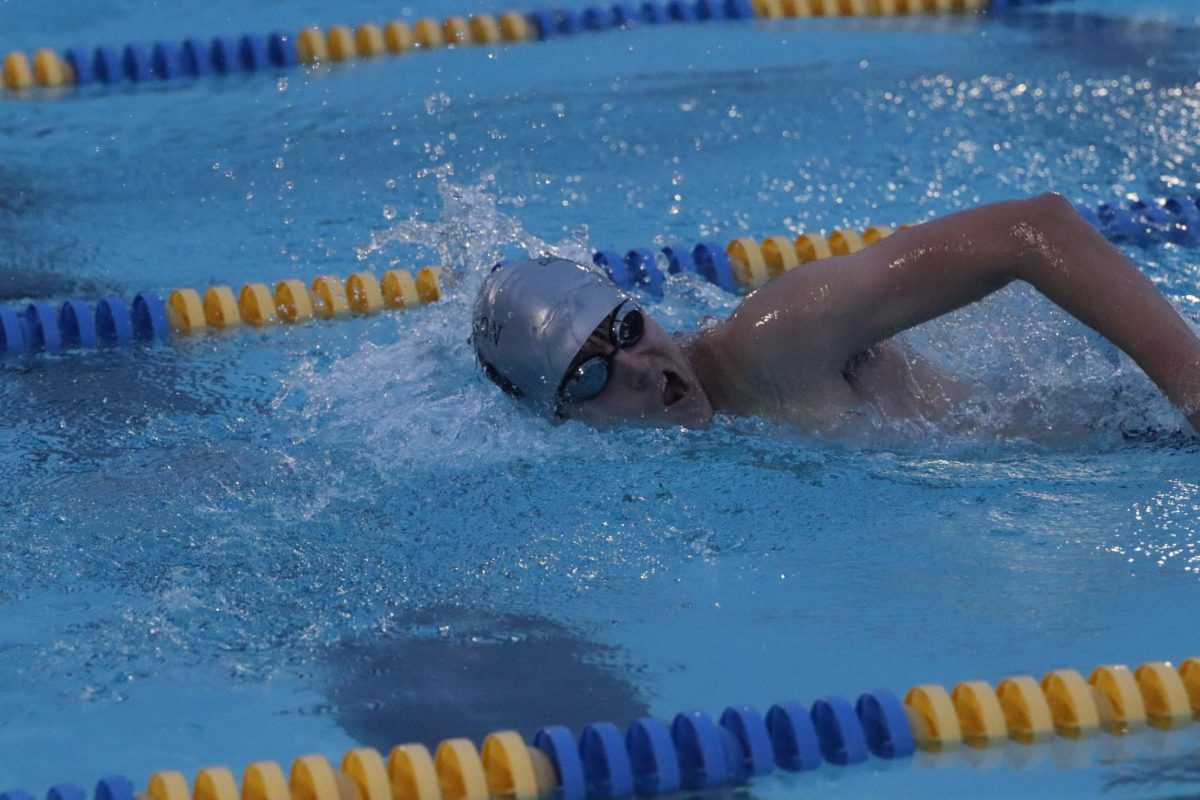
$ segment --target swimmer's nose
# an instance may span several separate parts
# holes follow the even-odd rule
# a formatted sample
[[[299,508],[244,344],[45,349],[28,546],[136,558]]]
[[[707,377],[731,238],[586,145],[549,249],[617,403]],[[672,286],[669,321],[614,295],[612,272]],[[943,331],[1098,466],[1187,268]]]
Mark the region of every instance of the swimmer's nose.
[[[652,364],[650,360],[637,352],[636,348],[619,350],[614,357],[615,370],[618,378],[630,388],[640,392],[655,385],[655,380],[660,370]]]

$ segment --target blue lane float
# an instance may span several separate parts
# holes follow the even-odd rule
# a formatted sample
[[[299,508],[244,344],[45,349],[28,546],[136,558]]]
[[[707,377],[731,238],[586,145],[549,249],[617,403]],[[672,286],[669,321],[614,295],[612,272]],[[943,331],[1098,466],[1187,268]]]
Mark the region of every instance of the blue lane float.
[[[635,23],[640,19],[640,12],[633,5],[626,3],[617,3],[612,9],[614,25],[620,27],[626,27]]]
[[[593,263],[605,271],[613,282],[622,288],[631,290],[637,288],[636,275],[629,268],[623,256],[615,250],[601,250],[593,254]]]
[[[99,780],[94,793],[94,800],[136,800],[133,784],[127,778],[120,776],[113,776]]]
[[[657,795],[677,792],[682,787],[678,756],[668,728],[661,720],[651,717],[646,717],[633,722],[626,734],[626,746],[629,752],[636,793],[640,795]]]
[[[242,67],[237,45],[233,39],[225,37],[215,37],[211,44],[210,56],[213,69],[217,74],[228,74],[240,71]]]
[[[582,14],[577,10],[569,8],[557,10],[554,14],[556,21],[556,32],[563,35],[573,35],[579,33],[585,29],[583,18]]]
[[[274,32],[268,38],[268,54],[272,64],[277,67],[288,68],[297,66],[299,62],[298,55],[296,50],[294,37],[281,32]]]
[[[743,783],[754,777],[770,773],[775,768],[770,737],[763,717],[751,706],[732,706],[724,710],[720,718],[720,725],[732,734],[739,748],[731,766],[737,783]]]
[[[116,52],[108,47],[102,46],[95,49],[93,61],[93,72],[97,81],[104,84],[114,84],[120,82],[122,77],[122,69],[120,60]]]
[[[75,77],[75,84],[79,86],[89,85],[95,82],[95,76],[92,58],[90,54],[79,48],[72,48],[65,51],[64,60]]]
[[[62,340],[64,347],[94,347],[97,343],[97,338],[95,318],[90,307],[86,303],[76,300],[68,300],[63,303],[59,312],[59,323]]]
[[[99,780],[93,794],[93,800],[136,800],[134,786],[126,777],[114,776]],[[45,800],[87,800],[87,792],[72,784],[57,784],[48,790]],[[30,794],[20,789],[0,792],[0,800],[35,800]]]
[[[787,702],[771,706],[765,719],[776,764],[782,769],[795,772],[813,770],[820,766],[822,759],[820,742],[811,716],[807,710],[796,702]]]
[[[583,27],[587,30],[595,32],[603,30],[613,25],[613,15],[611,11],[595,6],[589,6],[584,9],[582,19]]]
[[[665,278],[657,263],[654,251],[648,248],[639,248],[628,251],[624,258],[627,267],[636,275],[637,282],[653,296],[658,298],[662,298]]]
[[[239,56],[242,68],[249,72],[255,72],[269,68],[272,64],[268,49],[267,41],[261,36],[250,34],[242,37],[239,41]]]
[[[649,0],[641,6],[641,20],[647,24],[654,25],[659,25],[669,22],[670,20],[666,7],[656,0]]]
[[[26,347],[24,329],[24,325],[14,309],[8,306],[0,306],[0,351],[9,356],[18,355],[26,351]]]
[[[47,302],[33,302],[28,305],[24,311],[23,320],[27,347],[34,350],[56,351],[62,348],[62,340],[56,315],[53,309]]]
[[[696,245],[693,249],[692,256],[698,273],[710,282],[729,292],[737,292],[740,287],[735,277],[724,247],[717,242],[707,241]]]
[[[138,83],[150,80],[153,73],[151,56],[143,44],[134,43],[126,46],[122,53],[122,67],[125,78],[131,82]]]
[[[915,742],[902,703],[892,693],[881,689],[861,696],[856,703],[855,710],[863,727],[867,748],[877,757],[886,759],[905,758],[912,756],[915,751]]]
[[[175,44],[168,42],[159,42],[154,45],[151,57],[154,74],[163,80],[176,80],[184,75],[182,52]]]
[[[599,722],[587,726],[582,731],[578,745],[588,795],[601,798],[614,798],[627,797],[633,793],[634,783],[632,765],[619,730],[613,723]]]
[[[699,711],[680,713],[675,718],[671,727],[672,738],[679,756],[679,763],[683,788],[691,790],[711,789],[728,783],[730,774],[725,745],[718,727],[709,716]]]
[[[212,71],[211,59],[208,46],[198,39],[191,38],[185,40],[182,45],[182,64],[185,75],[196,77],[209,75]]]
[[[550,11],[540,10],[531,13],[527,15],[530,24],[533,28],[537,39],[544,40],[551,38],[556,34],[556,26],[554,14]]]
[[[696,273],[697,269],[690,249],[679,245],[664,246],[661,251],[667,260],[669,274]]]
[[[534,747],[546,754],[555,770],[562,800],[584,800],[587,793],[587,781],[580,752],[569,730],[561,726],[548,726],[537,731],[532,741]]]
[[[132,319],[128,308],[123,300],[116,296],[110,296],[101,300],[97,305],[95,318],[97,338],[99,342],[107,344],[130,344],[134,340]]]
[[[1093,209],[1080,203],[1076,207],[1079,213],[1112,242],[1146,247],[1164,243],[1187,245],[1200,241],[1200,196],[1174,195],[1165,198],[1150,200],[1134,200],[1124,205],[1113,203],[1100,203]]]
[[[1200,235],[1200,198],[1196,199],[1186,196],[1169,196],[1163,200],[1163,208],[1172,219],[1188,226],[1195,234]]]
[[[668,18],[673,21],[685,23],[698,21],[699,17],[697,13],[696,8],[692,3],[681,0],[671,0],[667,6]]]
[[[831,763],[842,766],[867,761],[868,752],[865,734],[862,725],[848,701],[840,697],[829,697],[814,702],[811,711],[812,720],[820,743],[822,756]]]
[[[139,340],[165,340],[169,338],[171,331],[167,316],[165,305],[161,296],[154,293],[144,292],[135,296],[130,312],[130,321],[134,337]]]

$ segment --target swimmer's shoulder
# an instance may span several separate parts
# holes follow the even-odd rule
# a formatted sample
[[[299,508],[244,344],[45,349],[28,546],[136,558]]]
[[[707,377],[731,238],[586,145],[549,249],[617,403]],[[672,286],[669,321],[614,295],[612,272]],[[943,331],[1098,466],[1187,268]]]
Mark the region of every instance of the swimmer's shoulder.
[[[729,319],[701,331],[683,342],[685,348],[701,366],[703,381],[716,406],[735,414],[764,416],[796,423],[821,420],[838,414],[855,401],[849,385],[840,371],[827,368],[810,360],[805,347],[791,347],[785,342],[771,339],[777,332],[769,326],[751,326],[741,306]]]
[[[719,340],[722,348],[736,355],[741,371],[759,392],[779,388],[793,398],[798,392],[823,391],[828,385],[840,383],[842,370],[849,354],[838,356],[839,348],[828,325],[824,324],[825,311],[821,281],[808,280],[796,284],[793,277],[800,269],[780,277],[748,295],[727,319],[706,333]]]

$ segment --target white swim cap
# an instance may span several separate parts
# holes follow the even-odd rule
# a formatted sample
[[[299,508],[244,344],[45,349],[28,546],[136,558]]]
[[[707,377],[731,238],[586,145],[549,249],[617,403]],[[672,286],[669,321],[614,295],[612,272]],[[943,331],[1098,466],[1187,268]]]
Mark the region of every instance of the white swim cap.
[[[531,400],[544,412],[552,414],[556,405],[556,393],[567,370],[595,328],[627,298],[611,281],[588,267],[561,258],[544,258],[509,263],[496,268],[485,280],[475,303],[472,339],[478,357],[493,379],[508,391]]]

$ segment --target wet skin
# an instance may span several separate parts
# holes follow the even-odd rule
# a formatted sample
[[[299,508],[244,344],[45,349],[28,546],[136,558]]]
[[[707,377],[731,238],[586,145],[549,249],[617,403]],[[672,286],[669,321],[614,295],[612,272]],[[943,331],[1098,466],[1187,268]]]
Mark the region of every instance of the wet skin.
[[[693,428],[708,425],[713,416],[713,409],[693,366],[680,344],[644,311],[645,327],[641,339],[631,347],[619,348],[610,342],[602,346],[590,343],[603,336],[593,337],[576,358],[578,362],[594,356],[611,356],[609,379],[603,391],[591,400],[565,405],[562,410],[564,415],[597,427],[606,427],[629,423],[657,427],[679,426]],[[606,320],[597,327],[598,333],[608,329],[611,321]]]
[[[596,398],[564,408],[566,415],[600,427],[625,423],[693,427],[707,424],[714,413],[763,416],[806,428],[832,430],[864,403],[889,416],[945,417],[966,395],[966,388],[890,340],[900,332],[981,299],[1016,280],[1024,281],[1128,354],[1188,418],[1194,428],[1200,428],[1200,339],[1153,284],[1059,195],[1049,194],[1029,199],[997,203],[950,215],[897,233],[857,253],[817,261],[784,274],[747,296],[727,320],[678,343],[648,317],[644,340],[614,354],[611,381]]]
[[[626,348],[585,346],[577,360],[612,354],[610,380],[602,393],[592,400],[563,406],[563,415],[602,428],[628,425],[697,428],[710,424],[715,412],[691,359],[697,357],[694,335],[671,336],[646,314],[646,334],[636,345]],[[868,405],[888,417],[940,420],[971,395],[969,387],[899,343],[888,341],[857,355],[846,364],[839,382],[835,382],[819,403],[812,398],[807,406],[794,404],[788,421],[826,430],[838,428],[845,411]],[[596,328],[599,333],[608,328],[607,321]]]

